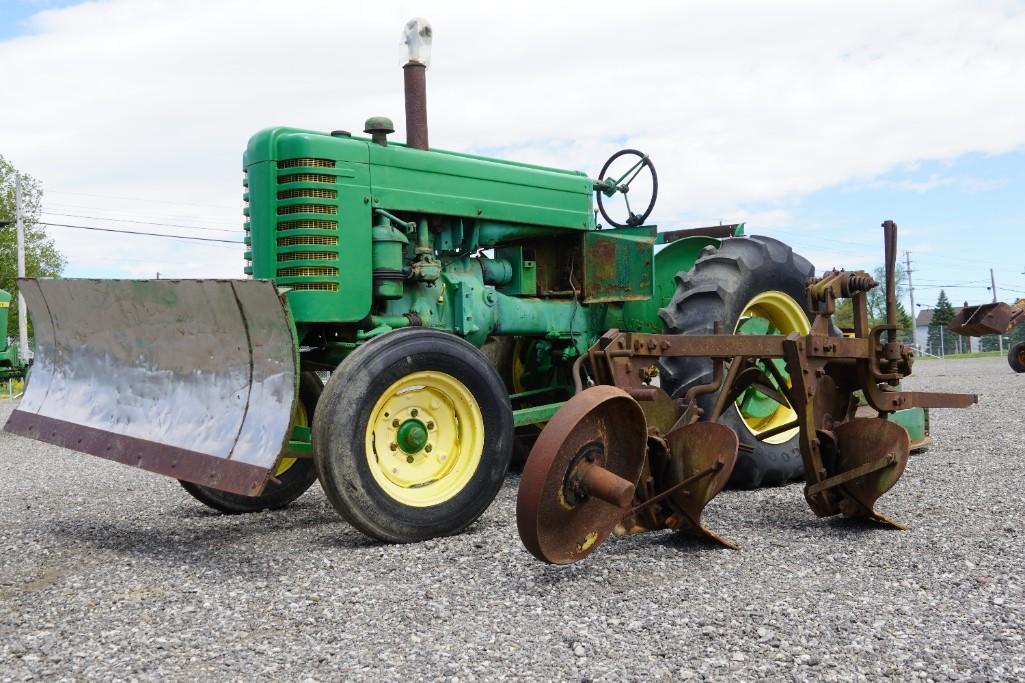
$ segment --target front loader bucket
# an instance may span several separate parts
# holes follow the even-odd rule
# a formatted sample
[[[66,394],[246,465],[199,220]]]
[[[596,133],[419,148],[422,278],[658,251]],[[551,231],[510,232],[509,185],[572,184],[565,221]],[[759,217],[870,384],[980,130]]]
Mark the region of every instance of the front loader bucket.
[[[948,329],[963,336],[980,336],[1005,333],[1017,322],[1023,311],[1013,309],[1010,305],[1001,302],[982,305],[963,307],[948,324]]]
[[[18,282],[30,311],[36,342],[34,362],[23,399],[6,424],[6,431],[225,491],[251,496],[260,494],[290,435],[293,405],[296,395],[296,341],[286,307],[272,282],[254,280],[78,280],[23,279]]]

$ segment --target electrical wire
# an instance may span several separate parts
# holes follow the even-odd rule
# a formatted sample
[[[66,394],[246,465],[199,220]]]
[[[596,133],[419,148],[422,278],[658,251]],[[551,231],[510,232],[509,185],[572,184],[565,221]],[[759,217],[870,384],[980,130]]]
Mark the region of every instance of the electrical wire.
[[[43,210],[42,213],[49,215],[80,218],[95,220],[101,220],[117,222],[123,222],[147,225],[182,228],[187,229],[219,232],[242,233],[242,230],[236,229],[217,228],[197,226],[129,219],[120,218],[104,217],[54,212]]]
[[[115,229],[90,226],[75,225],[40,221],[38,224],[50,227],[58,227],[114,233],[158,237],[173,239],[234,244],[242,245],[243,241],[181,235],[177,235]]]

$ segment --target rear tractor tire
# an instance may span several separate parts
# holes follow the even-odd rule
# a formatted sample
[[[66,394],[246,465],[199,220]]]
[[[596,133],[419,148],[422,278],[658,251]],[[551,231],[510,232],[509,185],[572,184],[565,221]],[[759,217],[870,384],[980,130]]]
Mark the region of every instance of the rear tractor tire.
[[[325,388],[313,428],[315,459],[323,489],[336,510],[359,531],[386,542],[405,543],[459,533],[479,518],[499,492],[509,465],[513,443],[513,419],[509,399],[500,375],[482,352],[457,336],[437,330],[406,328],[378,336],[352,352],[332,375]]]
[[[1019,342],[1019,343],[1012,345],[1008,353],[1008,362],[1010,367],[1017,373],[1021,373],[1025,372],[1025,342]]]
[[[257,496],[247,496],[226,492],[189,482],[179,481],[183,488],[192,496],[209,507],[227,514],[241,514],[285,507],[306,492],[317,479],[317,471],[312,458],[286,458],[281,459],[272,474],[280,483],[268,482],[263,493]],[[299,396],[293,416],[293,425],[308,427],[311,423],[324,385],[314,372],[305,372],[300,375]]]
[[[806,280],[814,274],[814,266],[783,243],[768,237],[753,236],[725,239],[719,248],[700,257],[691,270],[677,274],[677,290],[667,307],[660,310],[665,332],[671,334],[711,334],[715,321],[723,321],[727,332],[737,334],[807,334],[810,330],[810,316],[804,305]],[[781,484],[804,475],[796,428],[759,441],[757,434],[792,421],[797,416],[793,409],[750,387],[724,412],[718,421],[735,430],[741,443],[751,447],[753,452],[741,451],[730,480],[731,485],[744,488]],[[706,358],[668,357],[661,361],[661,387],[675,397],[684,397],[689,387],[710,382],[712,377],[712,361]],[[697,399],[707,414],[713,407],[717,394],[706,394]],[[772,361],[786,379],[785,365],[782,360]]]

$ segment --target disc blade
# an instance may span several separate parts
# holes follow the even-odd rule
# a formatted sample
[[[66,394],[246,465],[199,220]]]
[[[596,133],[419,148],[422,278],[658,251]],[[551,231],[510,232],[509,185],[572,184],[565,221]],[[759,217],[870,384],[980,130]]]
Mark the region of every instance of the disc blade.
[[[615,387],[602,385],[587,389],[570,399],[545,426],[529,455],[520,484],[517,501],[517,525],[521,539],[528,551],[538,559],[551,564],[568,564],[581,560],[595,550],[609,535],[627,511],[596,498],[585,496],[580,498],[569,495],[571,476],[584,457],[590,458],[610,472],[636,485],[645,455],[646,423],[639,404],[625,392]]]

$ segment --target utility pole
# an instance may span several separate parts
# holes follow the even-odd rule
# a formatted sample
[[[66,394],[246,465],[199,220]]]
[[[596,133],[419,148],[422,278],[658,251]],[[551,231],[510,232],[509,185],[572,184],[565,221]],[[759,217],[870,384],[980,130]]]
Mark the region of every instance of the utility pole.
[[[19,278],[25,278],[25,256],[24,229],[21,182],[20,174],[15,174],[15,206],[17,253],[17,273]],[[19,357],[23,363],[29,359],[27,327],[27,311],[19,283],[18,293]]]
[[[990,268],[992,299],[995,304],[998,300],[997,291],[995,283],[995,279],[994,272],[992,268]],[[998,340],[999,350],[1002,355],[1003,353],[1003,331],[998,336]]]
[[[914,301],[912,281],[911,275],[912,275],[910,255],[910,251],[905,251],[906,263],[906,274],[908,281],[908,288],[910,304],[909,313],[912,319],[912,324],[911,337],[913,345],[917,343],[917,338],[916,311]]]

